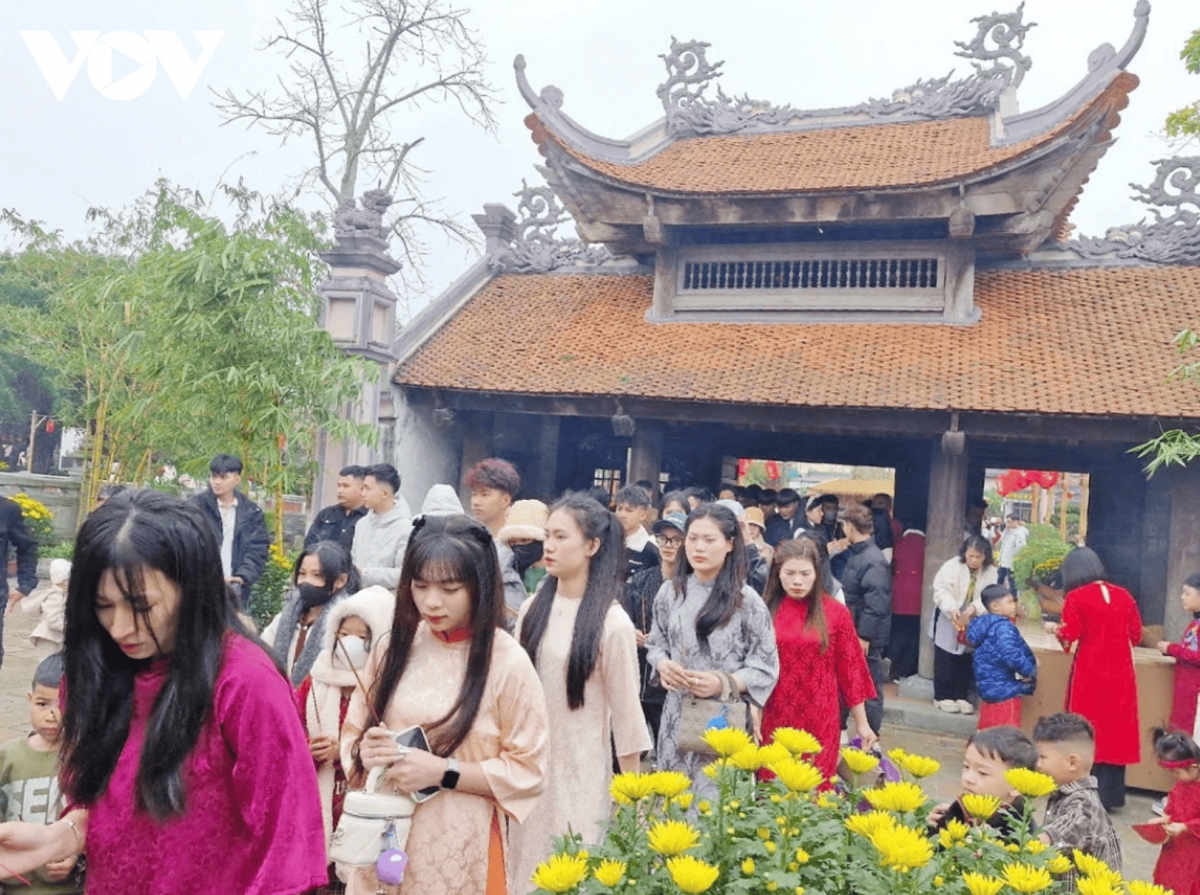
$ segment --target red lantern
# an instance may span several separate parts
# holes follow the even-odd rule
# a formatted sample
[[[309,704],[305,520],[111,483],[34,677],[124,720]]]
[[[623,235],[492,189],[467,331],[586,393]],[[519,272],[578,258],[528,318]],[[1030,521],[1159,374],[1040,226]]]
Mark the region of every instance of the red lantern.
[[[1048,489],[1052,488],[1059,482],[1059,473],[1050,471],[1038,471],[1030,473],[1031,479],[1043,488]]]
[[[1024,480],[1024,474],[1022,470],[1014,469],[1010,469],[996,478],[996,489],[998,494],[1003,497],[1015,492],[1022,490],[1027,484]]]
[[[751,464],[751,460],[747,458],[742,458],[738,460],[737,469],[737,475],[739,479],[743,478],[748,474]]]
[[[56,425],[53,420],[48,420],[46,424],[46,432],[49,434],[53,434],[55,430]]]
[[[768,479],[773,481],[780,479],[780,467],[778,461],[766,461],[765,466],[765,472]]]

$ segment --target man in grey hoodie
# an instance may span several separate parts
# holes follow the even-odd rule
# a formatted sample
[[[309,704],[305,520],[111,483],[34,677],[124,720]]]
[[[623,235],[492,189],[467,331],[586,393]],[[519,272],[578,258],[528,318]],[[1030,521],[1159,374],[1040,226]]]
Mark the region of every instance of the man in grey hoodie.
[[[400,477],[396,469],[389,464],[380,464],[368,468],[363,481],[363,501],[369,512],[356,524],[351,554],[353,565],[359,570],[363,588],[378,585],[394,591],[399,583],[401,565],[412,528],[411,511],[403,496],[399,495]]]

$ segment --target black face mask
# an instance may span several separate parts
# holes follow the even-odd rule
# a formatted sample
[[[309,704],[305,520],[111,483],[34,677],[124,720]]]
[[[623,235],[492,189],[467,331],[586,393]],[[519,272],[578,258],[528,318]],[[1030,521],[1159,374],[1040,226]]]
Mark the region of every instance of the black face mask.
[[[518,571],[521,575],[529,568],[542,559],[543,553],[543,542],[535,540],[528,543],[512,545],[511,548],[515,558]]]
[[[305,611],[328,602],[332,596],[332,587],[327,585],[321,586],[305,583],[297,586],[301,608]]]

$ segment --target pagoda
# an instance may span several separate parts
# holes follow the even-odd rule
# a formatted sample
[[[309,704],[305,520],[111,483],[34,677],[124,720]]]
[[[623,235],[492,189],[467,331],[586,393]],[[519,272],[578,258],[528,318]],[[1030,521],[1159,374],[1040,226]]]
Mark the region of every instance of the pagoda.
[[[1153,217],[1091,238],[1073,235],[1070,212],[1108,148],[1138,79],[1129,71],[1149,25],[1150,3],[1139,0],[1124,45],[1093,50],[1074,88],[1042,108],[1021,112],[1017,95],[1029,68],[1023,11],[980,17],[975,38],[957,44],[973,73],[927,79],[855,106],[807,110],[725,93],[708,43],[671,40],[658,93],[664,115],[626,140],[598,136],[568,116],[560,89],[532,87],[524,58],[514,65],[544,183],[519,190],[517,210],[490,204],[475,219],[486,237],[486,254],[407,326],[394,349],[397,460],[412,502],[433,482],[455,482],[478,458],[503,455],[519,466],[529,495],[547,499],[567,489],[667,478],[710,485],[730,477],[739,456],[894,467],[896,517],[927,532],[927,578],[960,547],[967,498],[981,496],[987,467],[1069,470],[1092,476],[1088,543],[1105,559],[1112,579],[1135,593],[1147,624],[1164,624],[1171,637],[1187,623],[1174,596],[1200,560],[1200,469],[1177,469],[1148,478],[1130,449],[1169,428],[1194,430],[1200,419],[1200,388],[1171,378],[1181,361],[1173,337],[1200,318],[1200,158],[1163,161],[1138,195]],[[572,222],[577,237],[559,235]]]

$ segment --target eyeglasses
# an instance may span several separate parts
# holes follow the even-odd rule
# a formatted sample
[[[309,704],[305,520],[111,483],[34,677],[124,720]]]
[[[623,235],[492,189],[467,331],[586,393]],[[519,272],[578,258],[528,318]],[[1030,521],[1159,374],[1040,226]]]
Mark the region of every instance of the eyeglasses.
[[[656,541],[659,546],[668,547],[673,547],[678,548],[684,543],[682,538],[666,537],[659,535],[661,536],[656,536]]]

